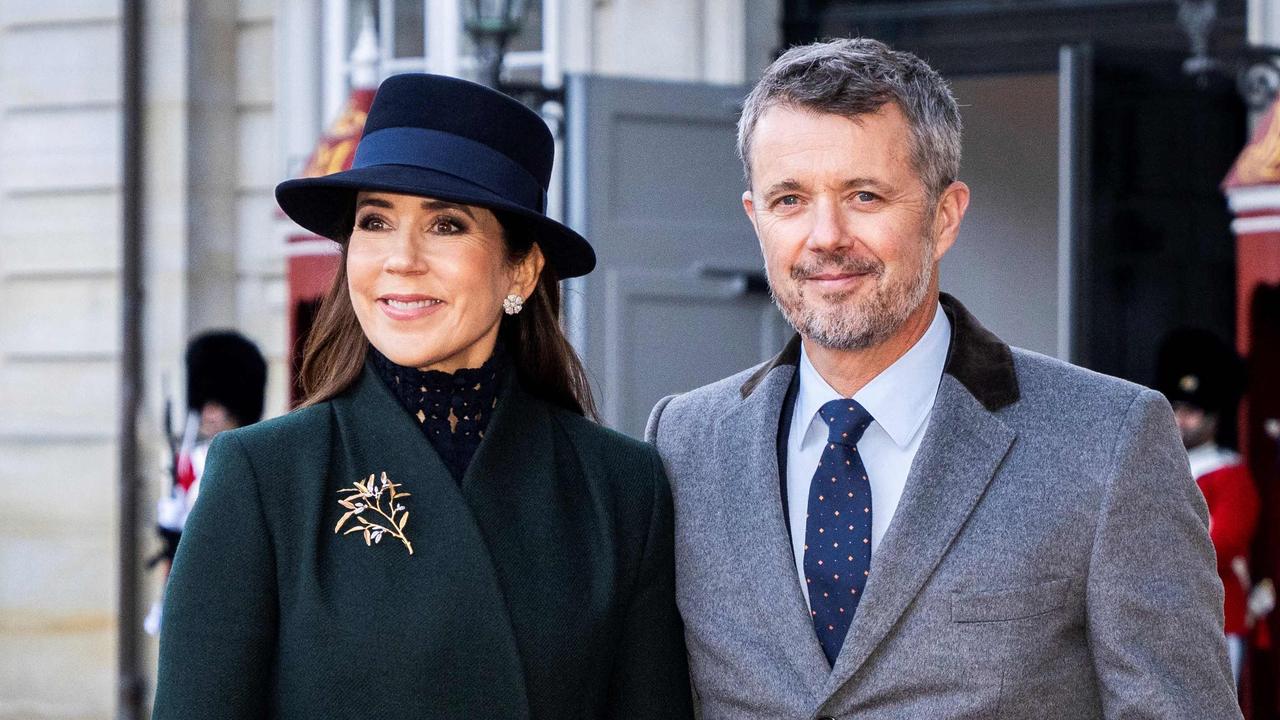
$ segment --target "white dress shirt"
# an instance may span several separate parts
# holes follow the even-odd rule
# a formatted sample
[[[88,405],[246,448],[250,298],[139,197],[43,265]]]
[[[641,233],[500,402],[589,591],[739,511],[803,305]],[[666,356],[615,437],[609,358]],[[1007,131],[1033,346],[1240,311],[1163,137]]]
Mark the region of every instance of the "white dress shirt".
[[[866,468],[872,495],[872,556],[891,521],[904,489],[907,477],[926,430],[943,372],[951,336],[950,324],[940,304],[927,331],[905,354],[874,378],[852,397],[875,418],[856,446]],[[808,592],[804,577],[804,545],[810,484],[825,446],[828,428],[817,412],[824,403],[843,397],[827,383],[812,364],[802,347],[799,369],[799,384],[788,437],[786,482],[790,527],[797,572],[808,604]]]

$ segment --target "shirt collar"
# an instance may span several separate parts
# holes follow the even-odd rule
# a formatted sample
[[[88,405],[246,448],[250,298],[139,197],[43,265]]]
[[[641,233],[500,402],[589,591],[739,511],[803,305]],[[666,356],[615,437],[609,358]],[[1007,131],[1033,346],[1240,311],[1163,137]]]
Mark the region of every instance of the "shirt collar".
[[[950,343],[951,325],[939,304],[932,322],[922,337],[900,358],[874,378],[853,396],[872,416],[899,448],[906,448],[919,430],[932,408],[944,368]],[[804,428],[809,428],[823,403],[843,397],[825,381],[812,364],[802,346],[799,366],[800,380],[794,417],[800,420]]]
[[[1223,448],[1211,441],[1188,450],[1188,458],[1192,477],[1198,479],[1202,476],[1237,462],[1239,456],[1227,448]]]

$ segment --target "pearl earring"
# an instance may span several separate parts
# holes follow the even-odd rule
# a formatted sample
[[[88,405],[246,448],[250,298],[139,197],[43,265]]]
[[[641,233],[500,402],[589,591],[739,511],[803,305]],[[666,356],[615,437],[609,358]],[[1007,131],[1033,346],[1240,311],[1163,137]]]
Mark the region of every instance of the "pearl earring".
[[[510,294],[503,300],[503,309],[506,314],[513,315],[520,313],[523,307],[524,298],[516,294]]]

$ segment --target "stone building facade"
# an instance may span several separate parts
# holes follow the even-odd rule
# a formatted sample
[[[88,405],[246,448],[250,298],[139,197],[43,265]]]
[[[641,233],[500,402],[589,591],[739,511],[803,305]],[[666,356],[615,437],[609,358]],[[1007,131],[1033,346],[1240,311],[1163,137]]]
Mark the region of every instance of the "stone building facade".
[[[115,712],[117,619],[117,429],[120,388],[122,76],[121,3],[135,0],[4,0],[0,5],[0,493],[0,720],[107,718]],[[440,70],[467,71],[458,0],[240,0],[236,2],[144,1],[144,172],[145,381],[142,438],[147,469],[141,509],[146,522],[166,481],[161,423],[167,396],[180,405],[184,382],[181,357],[187,337],[204,329],[235,327],[259,343],[270,363],[267,415],[286,411],[285,237],[297,230],[277,214],[271,189],[299,167],[345,91],[343,63],[361,13],[372,12],[423,29],[424,57],[439,61],[439,43],[450,45],[458,63]],[[777,45],[779,3],[741,0],[546,0],[539,4],[541,37],[533,43],[543,55],[536,73],[553,84],[567,71],[735,84],[764,65]],[[155,549],[143,527],[144,551]],[[143,602],[155,596],[152,577]],[[413,60],[386,69],[411,69]]]

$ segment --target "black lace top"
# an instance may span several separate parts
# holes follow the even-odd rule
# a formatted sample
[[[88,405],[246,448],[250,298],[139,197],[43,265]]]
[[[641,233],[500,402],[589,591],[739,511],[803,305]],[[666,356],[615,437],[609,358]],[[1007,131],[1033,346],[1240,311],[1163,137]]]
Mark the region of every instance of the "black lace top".
[[[451,374],[439,371],[424,371],[395,364],[375,349],[369,349],[377,373],[404,407],[419,421],[422,430],[456,480],[460,482],[483,437],[498,396],[500,383],[505,367],[505,355],[499,347],[481,367],[461,369]]]

